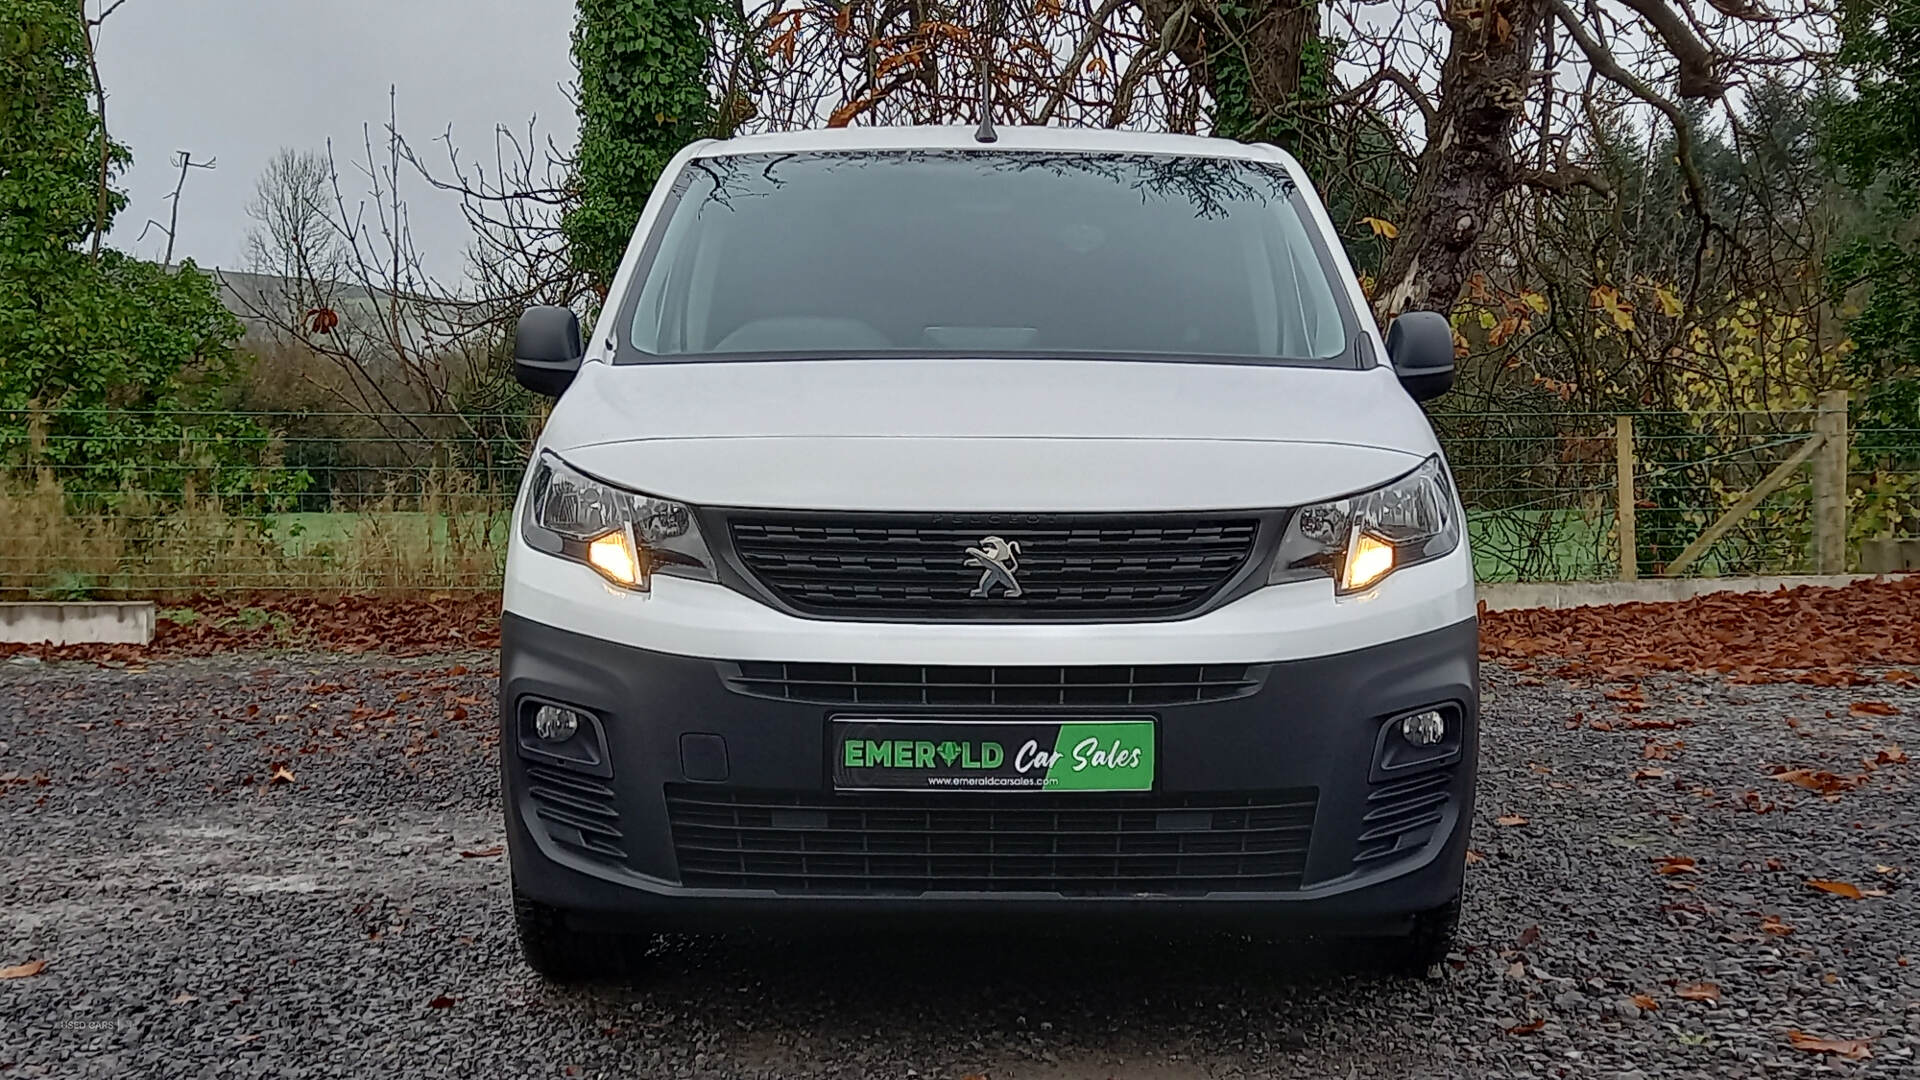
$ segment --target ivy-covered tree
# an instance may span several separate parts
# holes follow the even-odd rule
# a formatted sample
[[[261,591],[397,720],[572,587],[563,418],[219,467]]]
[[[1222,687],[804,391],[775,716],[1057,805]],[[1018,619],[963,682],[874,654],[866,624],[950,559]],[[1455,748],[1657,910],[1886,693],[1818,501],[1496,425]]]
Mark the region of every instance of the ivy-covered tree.
[[[1840,287],[1864,287],[1864,305],[1848,326],[1856,348],[1850,360],[1861,392],[1855,412],[1863,451],[1873,451],[1880,432],[1920,429],[1920,243],[1913,226],[1920,217],[1920,0],[1845,0],[1841,7],[1841,67],[1854,93],[1827,108],[1827,155],[1866,201],[1877,221],[1833,256],[1830,267]],[[1911,445],[1911,434],[1902,434],[1893,441]]]
[[[673,154],[712,130],[712,111],[707,82],[712,20],[718,16],[717,0],[579,0],[573,50],[580,76],[579,98],[578,201],[565,216],[564,226],[576,265],[587,268],[602,294],[609,285],[651,190]]]
[[[1148,25],[1173,31],[1166,44],[1195,74],[1211,99],[1209,118],[1212,134],[1247,142],[1271,142],[1289,149],[1306,164],[1314,155],[1310,146],[1310,118],[1326,108],[1331,61],[1326,42],[1320,35],[1320,7],[1314,0],[1207,0],[1201,3],[1175,3],[1170,0],[1139,0]]]
[[[172,271],[90,243],[126,202],[120,191],[102,187],[132,160],[126,148],[110,141],[90,101],[89,41],[80,5],[64,0],[10,0],[0,8],[0,467],[50,465],[73,493],[113,493],[130,484],[149,491],[177,490],[190,474],[203,476],[205,486],[232,492],[261,487],[256,461],[266,434],[245,419],[198,416],[232,373],[232,344],[241,327],[219,302],[214,283],[189,262]]]

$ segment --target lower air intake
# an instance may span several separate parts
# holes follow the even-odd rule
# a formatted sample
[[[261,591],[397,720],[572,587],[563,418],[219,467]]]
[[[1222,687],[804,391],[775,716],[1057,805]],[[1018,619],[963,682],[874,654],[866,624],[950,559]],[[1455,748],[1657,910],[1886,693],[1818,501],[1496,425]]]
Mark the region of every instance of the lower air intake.
[[[1285,892],[1300,887],[1318,798],[1314,789],[1209,795],[1091,796],[735,791],[688,785],[668,785],[667,806],[682,882],[688,886],[801,894],[914,895],[930,892],[1041,892],[1075,896],[1198,895],[1215,892]]]

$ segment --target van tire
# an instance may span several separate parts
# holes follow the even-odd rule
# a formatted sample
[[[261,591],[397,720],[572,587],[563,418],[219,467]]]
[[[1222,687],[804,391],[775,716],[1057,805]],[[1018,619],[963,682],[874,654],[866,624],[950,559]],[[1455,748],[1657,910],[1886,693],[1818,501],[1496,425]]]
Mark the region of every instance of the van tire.
[[[566,984],[596,981],[634,975],[644,966],[649,938],[645,935],[583,930],[569,924],[566,911],[526,898],[515,886],[513,893],[515,927],[521,954],[534,971],[549,981]]]

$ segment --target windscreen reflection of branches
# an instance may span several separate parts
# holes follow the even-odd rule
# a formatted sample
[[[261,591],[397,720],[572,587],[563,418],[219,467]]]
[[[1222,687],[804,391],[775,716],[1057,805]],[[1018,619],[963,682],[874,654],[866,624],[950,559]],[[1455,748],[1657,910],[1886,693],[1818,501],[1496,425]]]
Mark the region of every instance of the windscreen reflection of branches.
[[[1056,175],[1076,174],[1101,178],[1138,192],[1142,199],[1164,200],[1192,207],[1195,218],[1211,219],[1223,216],[1232,204],[1285,204],[1297,189],[1289,176],[1278,170],[1220,158],[1139,155],[1020,152],[985,155],[984,168],[995,173],[1045,172]],[[782,183],[781,166],[794,155],[735,155],[700,160],[692,167],[711,179],[712,189],[705,197],[725,206],[736,198],[752,198]],[[924,161],[981,161],[981,155],[960,151],[920,150],[914,151],[864,152],[852,151],[808,156],[810,169],[826,172],[912,165]]]

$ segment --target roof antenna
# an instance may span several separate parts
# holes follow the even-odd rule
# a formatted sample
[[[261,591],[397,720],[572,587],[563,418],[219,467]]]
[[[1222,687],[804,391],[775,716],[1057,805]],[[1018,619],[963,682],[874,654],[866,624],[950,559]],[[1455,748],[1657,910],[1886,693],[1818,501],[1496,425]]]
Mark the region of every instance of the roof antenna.
[[[994,81],[993,74],[997,15],[1001,6],[998,0],[988,0],[986,24],[983,28],[983,45],[979,67],[981,87],[980,94],[980,124],[974,136],[977,142],[985,144],[996,143],[998,138],[992,118]]]

